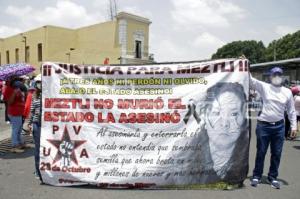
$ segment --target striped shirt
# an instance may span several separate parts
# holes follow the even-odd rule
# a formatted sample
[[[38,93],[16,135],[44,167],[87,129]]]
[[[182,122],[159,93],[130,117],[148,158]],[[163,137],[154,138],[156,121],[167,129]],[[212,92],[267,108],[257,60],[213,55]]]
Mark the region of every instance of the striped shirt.
[[[41,96],[40,94],[38,98],[35,97],[37,96],[33,96],[30,109],[30,117],[29,124],[36,123],[42,124],[41,123]]]

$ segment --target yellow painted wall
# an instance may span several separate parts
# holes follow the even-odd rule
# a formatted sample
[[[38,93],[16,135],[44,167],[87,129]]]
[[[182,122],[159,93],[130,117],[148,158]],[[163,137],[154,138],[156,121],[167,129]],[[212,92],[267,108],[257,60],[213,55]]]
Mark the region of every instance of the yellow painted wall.
[[[7,64],[6,53],[7,49],[9,52],[10,63],[17,63],[16,56],[16,50],[14,49],[18,48],[19,50],[19,61],[17,62],[25,62],[25,44],[23,36],[26,36],[26,45],[29,46],[29,54],[30,54],[28,62],[38,68],[42,62],[38,62],[38,43],[42,43],[43,47],[43,51],[44,49],[45,37],[45,32],[44,28],[39,28],[23,33],[23,35],[19,34],[5,39],[4,38],[0,49],[1,53],[1,64]]]
[[[20,62],[24,61],[24,50],[25,46],[23,42],[22,43],[22,38],[20,35],[16,35],[5,39],[4,41],[3,39],[1,50],[1,64],[7,64],[6,51],[9,51],[9,57],[10,63],[16,63],[15,60],[15,49],[18,48],[19,48],[19,58]]]
[[[28,62],[35,66],[37,70],[36,71],[35,73],[39,73],[39,69],[42,62],[39,62],[38,59],[38,44],[41,43],[42,43],[42,48],[43,58],[42,56],[43,60],[46,56],[44,53],[45,45],[46,41],[46,37],[45,32],[46,31],[44,27],[23,33],[24,36],[26,36],[26,45],[29,46],[30,50],[30,51],[29,61]],[[21,58],[22,62],[25,62],[25,47],[23,47],[21,53],[22,54]],[[24,42],[21,43],[24,45]]]
[[[3,53],[2,55],[3,41],[5,40],[1,39],[0,40],[0,64],[1,66],[4,62],[2,61]]]
[[[120,51],[120,47],[117,43],[115,38],[116,38],[118,34],[116,30],[117,30],[117,25],[115,21],[110,21],[112,22],[108,22],[82,28],[76,30],[77,34],[77,42],[76,49],[72,55],[74,54],[74,58],[77,63],[96,64],[103,64],[103,62],[106,57],[110,59],[110,63],[119,63]]]
[[[45,46],[47,50],[46,51],[45,61],[62,62],[63,62],[67,63],[69,58],[70,57],[66,54],[70,52],[70,48],[76,48],[76,39],[77,39],[75,30],[71,29],[57,27],[51,26],[47,26],[46,37],[46,44]],[[70,62],[73,62],[72,58],[72,54],[73,52],[72,50],[70,58]]]

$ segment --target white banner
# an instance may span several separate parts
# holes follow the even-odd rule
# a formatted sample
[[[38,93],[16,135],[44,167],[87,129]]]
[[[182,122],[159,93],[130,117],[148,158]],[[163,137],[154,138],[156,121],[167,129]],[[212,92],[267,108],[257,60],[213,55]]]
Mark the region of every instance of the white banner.
[[[40,168],[43,180],[47,184],[62,186],[86,184],[95,184],[101,187],[148,188],[181,187],[216,183],[223,182],[230,184],[241,184],[247,176],[248,169],[249,133],[247,115],[247,104],[249,85],[248,60],[225,59],[213,61],[173,64],[136,65],[128,66],[113,65],[105,66],[52,63],[48,62],[43,64],[42,75],[42,123],[40,157]]]

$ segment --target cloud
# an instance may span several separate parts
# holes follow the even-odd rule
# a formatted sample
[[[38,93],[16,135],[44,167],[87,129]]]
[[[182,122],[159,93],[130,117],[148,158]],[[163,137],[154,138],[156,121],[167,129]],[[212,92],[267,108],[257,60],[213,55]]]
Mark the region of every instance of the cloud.
[[[276,25],[275,31],[278,35],[283,36],[287,34],[296,32],[299,28],[298,26],[298,28],[289,26],[281,25],[277,26]]]
[[[181,61],[210,59],[211,55],[216,52],[216,50],[225,44],[225,41],[214,34],[215,29],[223,29],[229,27],[233,20],[238,20],[244,17],[246,13],[246,11],[237,5],[227,1],[219,0],[170,0],[173,6],[173,10],[171,10],[172,21],[169,25],[173,31],[165,34],[162,30],[158,30],[160,34],[156,33],[156,38],[152,40],[152,47],[151,49],[155,56],[154,56],[157,61]]]
[[[158,39],[158,41],[157,42],[153,42],[153,51],[155,60],[156,60],[160,62],[171,61],[183,61],[187,59],[188,53],[186,49],[187,48],[183,48],[177,43],[176,43],[169,39]]]
[[[195,39],[191,44],[194,48],[198,50],[198,56],[199,56],[203,59],[210,59],[211,55],[216,52],[218,48],[222,47],[225,43],[224,41],[223,41],[219,38],[208,32],[204,32],[196,37]]]
[[[212,54],[216,52],[216,50],[225,44],[226,42],[211,33],[207,32],[202,32],[204,33],[199,34],[194,37],[190,36],[190,37],[181,38],[180,36],[169,36],[158,34],[157,36],[156,34],[151,36],[151,43],[152,43],[150,51],[152,53],[154,53],[155,60],[160,62],[165,61],[184,61],[197,60],[210,59]]]
[[[150,11],[144,10],[143,11],[138,8],[139,7],[133,6],[128,6],[126,7],[122,7],[122,11],[123,11],[136,15],[148,18],[149,19],[153,18],[153,14]]]
[[[234,4],[230,2],[221,0],[197,0],[199,1],[191,0],[171,0],[173,5],[174,9],[171,13],[173,18],[177,24],[188,26],[197,26],[222,27],[226,27],[230,25],[230,18],[243,18],[245,15],[245,10]]]
[[[16,28],[5,26],[0,26],[0,38],[4,38],[10,35],[12,35],[20,33],[22,31],[18,28]]]
[[[193,46],[198,47],[219,47],[225,44],[222,40],[211,34],[207,32],[205,32],[196,37],[192,44]]]
[[[31,13],[32,11],[32,7],[28,6],[22,7],[8,6],[6,10],[5,11],[6,14],[17,17],[22,17]]]
[[[98,23],[106,19],[101,11],[90,13],[82,6],[73,2],[66,0],[57,1],[55,5],[46,7],[42,10],[28,6],[25,7],[9,6],[6,8],[5,13],[10,16],[15,17],[16,24],[13,24],[14,27],[17,26],[23,31],[35,28],[46,25],[50,25],[61,26],[71,28],[76,28],[93,24]],[[7,31],[6,36],[10,35],[15,34],[15,31]],[[9,26],[7,30],[13,30],[15,29]]]

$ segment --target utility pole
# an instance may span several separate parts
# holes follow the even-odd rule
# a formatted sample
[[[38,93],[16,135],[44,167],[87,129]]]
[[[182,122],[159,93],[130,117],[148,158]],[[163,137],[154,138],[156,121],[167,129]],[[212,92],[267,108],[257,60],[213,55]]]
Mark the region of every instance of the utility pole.
[[[116,0],[109,0],[108,5],[109,18],[112,22],[114,20],[117,14],[117,4]]]
[[[276,61],[276,44],[277,44],[275,39],[274,43],[273,54],[273,61]]]

